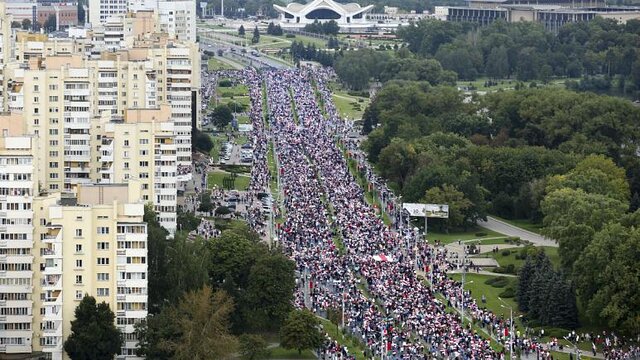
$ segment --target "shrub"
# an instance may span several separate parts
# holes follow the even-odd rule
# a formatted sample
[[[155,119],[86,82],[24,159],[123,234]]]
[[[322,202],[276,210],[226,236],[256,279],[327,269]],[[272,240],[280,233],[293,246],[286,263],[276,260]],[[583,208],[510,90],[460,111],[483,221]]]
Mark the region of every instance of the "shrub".
[[[485,281],[485,284],[498,288],[502,288],[508,285],[510,280],[505,277],[494,277],[496,278],[491,278]]]
[[[502,274],[506,273],[506,268],[498,267],[494,267],[496,268],[493,268],[492,272],[500,274]]]
[[[499,295],[499,297],[504,298],[511,298],[515,297],[515,291],[513,287],[508,287],[502,291]]]
[[[294,38],[296,37],[295,34],[286,34],[285,37],[288,38]]]
[[[228,79],[224,79],[220,81],[219,80],[218,86],[221,87],[231,87],[232,85],[232,81]]]
[[[508,240],[507,242],[514,244],[519,244],[521,240],[519,237],[508,237],[507,240]]]
[[[515,274],[516,272],[515,266],[514,264],[510,264],[505,268],[506,273],[511,274]]]
[[[502,256],[506,256],[505,257],[510,255],[511,253],[511,251],[509,250],[504,250],[501,252]]]
[[[479,232],[475,233],[475,236],[478,237],[482,237],[487,236],[487,233],[485,232]]]

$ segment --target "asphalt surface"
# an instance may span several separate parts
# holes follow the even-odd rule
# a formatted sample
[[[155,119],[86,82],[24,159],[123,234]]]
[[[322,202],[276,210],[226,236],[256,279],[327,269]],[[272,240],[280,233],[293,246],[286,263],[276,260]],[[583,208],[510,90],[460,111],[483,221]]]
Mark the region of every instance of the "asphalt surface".
[[[487,217],[487,222],[479,221],[477,224],[481,226],[493,231],[501,233],[509,236],[518,237],[524,240],[528,241],[537,246],[541,246],[558,247],[558,244],[555,240],[544,237],[540,235],[504,222],[500,220],[491,217]]]

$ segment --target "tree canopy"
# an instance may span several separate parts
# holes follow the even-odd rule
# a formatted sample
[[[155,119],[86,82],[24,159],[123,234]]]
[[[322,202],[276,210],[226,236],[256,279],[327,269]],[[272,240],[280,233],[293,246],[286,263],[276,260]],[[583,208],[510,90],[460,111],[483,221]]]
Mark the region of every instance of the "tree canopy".
[[[64,344],[64,350],[72,360],[112,360],[116,354],[120,354],[123,341],[120,330],[115,325],[115,316],[108,304],[104,302],[97,304],[95,298],[89,296],[85,296],[75,309],[74,314],[75,318],[71,323],[71,332]]]

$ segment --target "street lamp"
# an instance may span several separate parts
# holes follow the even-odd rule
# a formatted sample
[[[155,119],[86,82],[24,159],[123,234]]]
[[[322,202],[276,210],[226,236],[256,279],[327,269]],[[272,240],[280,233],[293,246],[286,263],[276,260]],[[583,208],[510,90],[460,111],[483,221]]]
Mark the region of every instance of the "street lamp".
[[[465,283],[464,272],[463,273],[461,291],[461,323],[464,328],[464,287]],[[469,284],[471,284],[475,281],[470,281],[466,283]]]
[[[510,311],[510,319],[509,332],[510,330],[509,337],[509,348],[510,360],[513,359],[512,353],[513,351],[513,308],[506,303],[501,297],[498,297],[498,301],[499,299],[503,304],[499,305],[503,308],[511,310]],[[522,316],[521,314],[520,317]]]

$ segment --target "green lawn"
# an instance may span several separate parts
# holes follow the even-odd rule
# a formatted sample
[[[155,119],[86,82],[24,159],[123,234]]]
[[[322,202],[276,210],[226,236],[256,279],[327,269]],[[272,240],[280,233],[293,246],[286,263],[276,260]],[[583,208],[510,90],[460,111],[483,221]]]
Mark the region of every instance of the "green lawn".
[[[236,102],[243,105],[245,109],[249,110],[250,104],[250,100],[249,96],[237,95],[233,96],[227,97],[221,97],[223,98],[219,99],[218,104],[228,104],[232,102]],[[233,107],[231,110],[234,111]]]
[[[220,153],[222,143],[226,141],[227,137],[223,134],[209,134],[212,140],[214,145],[209,154],[212,157],[213,161],[217,163],[219,160],[219,151]]]
[[[212,171],[207,176],[207,185],[209,189],[215,185],[222,188],[225,184],[225,178],[231,179],[231,174],[227,172],[221,171]],[[250,181],[250,177],[242,175],[237,175],[233,184],[232,189],[243,191],[247,189]]]
[[[239,124],[250,124],[250,120],[249,116],[243,115],[239,115],[241,116],[237,116],[238,125]]]
[[[214,58],[209,58],[208,63],[208,70],[212,71],[217,70],[234,69],[234,67],[227,63]]]
[[[496,240],[496,243],[500,243],[503,237],[507,237],[504,234],[498,233],[482,227],[477,226],[464,232],[457,232],[443,233],[435,231],[429,230],[427,234],[427,239],[431,241],[440,240],[441,243],[446,244],[452,243],[459,240],[466,241],[464,240],[480,239],[483,241]],[[489,238],[494,238],[499,236],[501,239],[491,239],[483,240]],[[480,233],[487,234],[479,237]]]
[[[506,318],[509,317],[509,310],[502,307],[503,303],[498,298],[501,293],[509,286],[517,287],[517,278],[513,277],[505,278],[510,283],[504,287],[494,287],[484,283],[489,279],[496,278],[496,276],[468,273],[465,277],[465,290],[471,291],[471,295],[480,307],[484,306],[495,314],[497,315],[504,314]],[[507,305],[513,308],[515,317],[517,311],[517,304],[514,298],[503,298]],[[462,274],[451,274],[450,277],[458,281],[461,280]],[[481,300],[483,293],[486,298],[486,304],[482,304]]]
[[[316,356],[309,350],[305,350],[300,353],[294,349],[288,350],[290,349],[285,349],[279,346],[275,348],[269,349],[269,358],[272,359],[316,359]]]
[[[365,109],[368,103],[368,99],[362,102],[358,102],[358,99],[364,99],[362,98],[358,98],[347,95],[337,94],[333,93],[333,100],[337,110],[342,117],[351,120],[356,120],[361,119]]]
[[[497,219],[512,225],[519,227],[537,234],[540,234],[543,227],[542,224],[537,224],[525,219],[515,219],[511,220],[500,217],[494,215],[490,215]]]
[[[228,87],[220,87],[220,85],[217,89],[217,92],[220,97],[229,97],[244,96],[248,96],[248,89],[246,85],[239,84],[241,85],[239,85]]]
[[[364,351],[362,347],[356,342],[352,338],[348,338],[343,335],[338,329],[336,325],[325,319],[320,319],[320,323],[321,323],[324,329],[332,339],[337,341],[340,345],[348,347],[349,353],[354,355],[357,360],[365,360]]]

